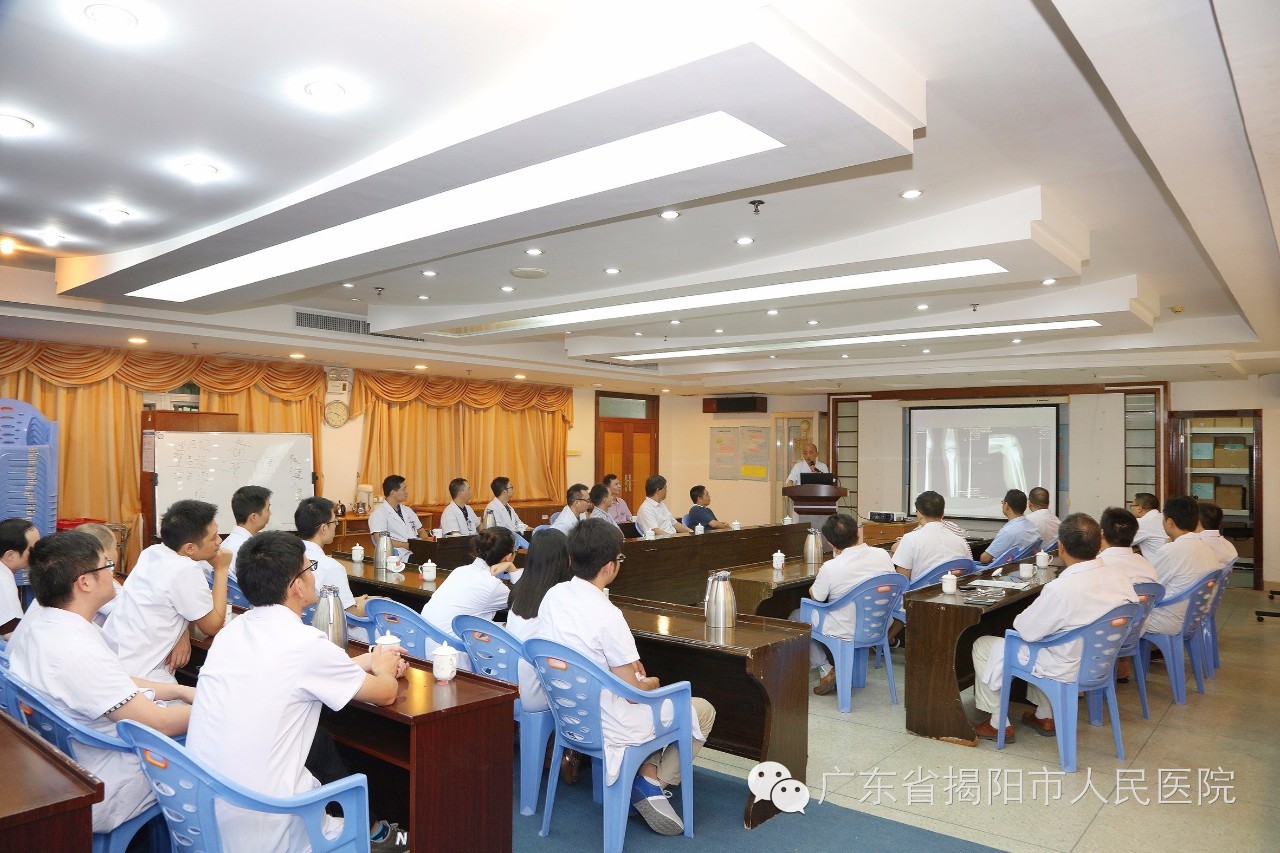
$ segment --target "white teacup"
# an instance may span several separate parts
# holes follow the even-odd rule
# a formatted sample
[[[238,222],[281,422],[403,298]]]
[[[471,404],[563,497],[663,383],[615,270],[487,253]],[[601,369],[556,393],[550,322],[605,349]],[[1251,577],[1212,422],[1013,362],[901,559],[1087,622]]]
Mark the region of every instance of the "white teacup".
[[[402,571],[403,567],[403,558],[398,554],[392,554],[387,557],[387,570],[393,572],[398,573]]]
[[[444,534],[442,528],[436,528],[431,531],[432,536],[436,539],[442,538]]]
[[[957,576],[952,573],[947,573],[942,576],[941,583],[941,589],[944,594],[956,594],[958,587]]]
[[[1019,565],[1019,578],[1026,580],[1033,578],[1035,571],[1035,566],[1029,563],[1023,563]]]
[[[400,646],[400,638],[392,633],[378,635],[375,640],[375,645],[379,651],[383,651],[396,648]]]
[[[1044,551],[1037,553],[1035,559],[1035,565],[1040,568],[1046,568],[1050,565],[1051,555]]]

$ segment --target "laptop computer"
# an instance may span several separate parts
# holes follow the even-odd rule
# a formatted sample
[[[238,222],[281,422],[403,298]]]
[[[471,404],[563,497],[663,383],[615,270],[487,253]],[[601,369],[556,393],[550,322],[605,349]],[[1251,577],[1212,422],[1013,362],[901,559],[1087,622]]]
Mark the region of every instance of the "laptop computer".
[[[829,473],[802,473],[800,476],[800,485],[824,485],[835,486],[835,481],[834,476]]]

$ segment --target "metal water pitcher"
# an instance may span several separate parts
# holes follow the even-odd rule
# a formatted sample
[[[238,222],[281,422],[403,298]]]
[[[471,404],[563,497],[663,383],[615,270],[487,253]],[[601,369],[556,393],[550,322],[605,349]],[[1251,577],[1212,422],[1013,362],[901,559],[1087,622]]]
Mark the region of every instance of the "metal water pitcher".
[[[344,650],[347,646],[347,624],[344,610],[342,606],[337,586],[327,585],[321,588],[318,601],[312,622],[313,627],[321,631],[332,642]]]
[[[823,562],[824,550],[820,532],[816,528],[810,527],[806,538],[805,549],[805,558],[807,564],[820,564]]]
[[[729,628],[734,626],[736,621],[736,599],[730,580],[730,573],[726,571],[711,573],[708,579],[704,606],[707,628]]]
[[[497,525],[496,516],[493,510],[487,509],[486,508],[483,527],[486,529],[496,527]]]
[[[388,531],[372,533],[375,541],[374,566],[375,570],[386,570],[388,566],[388,559],[392,552],[391,538]]]

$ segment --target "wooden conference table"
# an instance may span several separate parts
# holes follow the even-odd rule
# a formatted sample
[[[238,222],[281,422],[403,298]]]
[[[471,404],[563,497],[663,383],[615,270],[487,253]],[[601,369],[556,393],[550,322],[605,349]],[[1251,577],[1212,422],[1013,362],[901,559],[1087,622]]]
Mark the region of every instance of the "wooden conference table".
[[[0,711],[0,764],[8,779],[0,788],[0,853],[28,853],[35,850],[88,850],[92,847],[91,807],[104,799],[104,784],[39,736]]]
[[[411,667],[400,681],[396,702],[384,707],[353,701],[336,713],[324,708],[321,723],[343,750],[353,769],[369,777],[371,816],[388,819],[409,828],[411,851],[510,851],[512,844],[514,701],[519,693],[515,686],[461,671],[448,685],[436,684],[430,663],[408,658]],[[193,640],[192,659],[186,670],[197,672],[211,641],[205,639]],[[352,640],[347,651],[354,657],[367,651],[366,645]]]

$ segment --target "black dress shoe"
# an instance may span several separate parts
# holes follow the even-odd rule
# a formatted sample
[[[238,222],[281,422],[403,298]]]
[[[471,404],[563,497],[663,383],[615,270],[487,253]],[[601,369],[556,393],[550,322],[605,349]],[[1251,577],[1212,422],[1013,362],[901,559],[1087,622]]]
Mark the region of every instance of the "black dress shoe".
[[[566,750],[562,758],[560,768],[560,777],[562,782],[568,785],[573,785],[577,783],[581,760],[581,754],[571,750]]]

